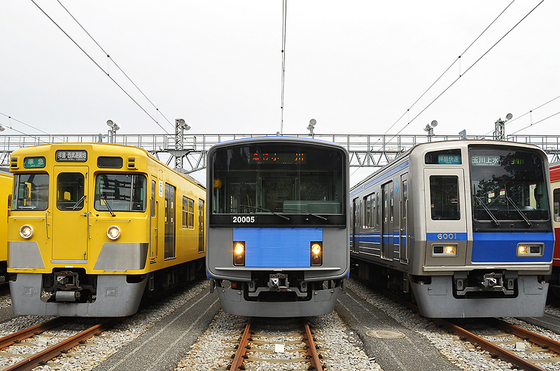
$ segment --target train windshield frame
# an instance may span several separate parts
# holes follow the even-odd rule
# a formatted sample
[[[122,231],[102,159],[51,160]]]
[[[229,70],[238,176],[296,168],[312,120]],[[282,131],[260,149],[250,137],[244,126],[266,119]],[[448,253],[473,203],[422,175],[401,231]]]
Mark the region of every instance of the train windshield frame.
[[[529,149],[522,149],[513,147],[469,145],[469,164],[474,226],[475,230],[494,230],[498,229],[511,230],[550,230],[550,222],[549,195],[547,189],[546,162],[540,152]]]
[[[345,165],[346,157],[341,149],[325,146],[309,145],[294,143],[275,143],[263,142],[218,148],[213,153],[209,163],[210,178],[213,182],[210,222],[214,224],[278,224],[285,225],[296,224],[345,225],[347,190]]]
[[[96,175],[95,187],[94,204],[95,209],[99,211],[120,212],[145,212],[147,204],[147,180],[145,175],[141,174],[119,173],[100,173]]]

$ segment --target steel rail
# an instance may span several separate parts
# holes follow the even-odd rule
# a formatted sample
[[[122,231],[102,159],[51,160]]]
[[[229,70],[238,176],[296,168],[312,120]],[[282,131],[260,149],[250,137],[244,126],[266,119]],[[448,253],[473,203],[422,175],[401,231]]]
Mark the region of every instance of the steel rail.
[[[64,352],[83,342],[88,339],[96,333],[104,330],[109,327],[113,320],[109,320],[91,327],[54,345],[43,350],[14,364],[3,369],[2,371],[27,371],[43,364],[47,361],[58,356]]]
[[[310,358],[311,366],[314,367],[314,370],[321,371],[323,370],[314,340],[309,326],[307,322],[304,324],[306,337],[305,338],[308,348],[307,350],[309,354]]]
[[[62,321],[61,317],[58,317],[51,320],[29,327],[4,337],[0,338],[0,350],[12,345],[18,342],[29,338],[37,334],[41,333],[54,327],[60,324]]]
[[[544,371],[546,370],[506,350],[479,336],[472,333],[461,327],[442,319],[433,319],[433,322],[465,338],[470,342],[478,345],[484,350],[488,351],[489,353],[497,355],[499,358],[527,371]]]
[[[527,339],[529,341],[539,346],[544,347],[548,350],[560,354],[560,342],[558,342],[549,338],[517,326],[500,320],[494,319],[491,324],[495,326],[506,332],[510,333],[521,338]]]
[[[230,371],[235,371],[240,369],[244,361],[244,356],[246,355],[248,344],[251,328],[251,321],[250,318],[246,326],[239,345],[231,365],[230,367]]]

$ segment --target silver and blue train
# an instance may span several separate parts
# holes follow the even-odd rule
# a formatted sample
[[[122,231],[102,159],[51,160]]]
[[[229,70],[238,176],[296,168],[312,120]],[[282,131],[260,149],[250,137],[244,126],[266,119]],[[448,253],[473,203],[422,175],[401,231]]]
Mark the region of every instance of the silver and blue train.
[[[362,278],[383,283],[388,288],[408,295],[412,293],[422,315],[433,318],[499,317],[512,316],[530,317],[543,315],[548,287],[544,277],[551,273],[554,243],[551,197],[547,158],[544,152],[535,146],[509,142],[461,140],[418,144],[393,162],[352,187],[350,194],[352,209],[351,254],[352,266]]]
[[[208,276],[212,279],[212,289],[217,290],[223,310],[231,314],[260,317],[297,317],[321,315],[332,311],[350,266],[349,249],[349,179],[348,170],[349,156],[344,148],[333,143],[310,139],[275,136],[234,140],[217,144],[209,150],[207,158],[207,247],[206,264]]]

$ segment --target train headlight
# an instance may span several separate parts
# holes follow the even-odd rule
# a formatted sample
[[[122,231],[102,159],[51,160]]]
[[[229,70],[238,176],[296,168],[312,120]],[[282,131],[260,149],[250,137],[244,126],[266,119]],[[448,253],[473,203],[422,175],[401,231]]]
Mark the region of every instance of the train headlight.
[[[112,240],[116,240],[120,237],[121,233],[120,228],[117,226],[110,226],[107,230],[107,236]]]
[[[233,244],[233,261],[234,265],[240,266],[244,266],[245,262],[245,242],[243,241],[234,241]]]
[[[311,259],[311,266],[318,266],[322,265],[322,242],[313,242],[312,240],[310,249]]]
[[[32,237],[33,233],[33,228],[29,225],[24,225],[20,228],[19,232],[21,237],[25,239],[28,239]]]
[[[543,256],[544,250],[544,244],[540,243],[521,243],[517,245],[517,256],[520,257],[538,257]]]
[[[432,246],[432,256],[443,257],[452,257],[457,256],[457,245],[453,244],[437,244]]]

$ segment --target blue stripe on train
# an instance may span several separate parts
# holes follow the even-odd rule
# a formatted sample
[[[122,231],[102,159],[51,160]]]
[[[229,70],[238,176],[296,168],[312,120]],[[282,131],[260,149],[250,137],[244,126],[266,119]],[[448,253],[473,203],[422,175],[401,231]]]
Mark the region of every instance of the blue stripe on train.
[[[504,263],[511,262],[549,262],[552,260],[554,240],[553,233],[473,233],[472,263],[487,263],[500,262]],[[545,250],[542,257],[528,257],[524,258],[516,256],[517,244],[521,242],[545,243]]]
[[[321,228],[233,228],[233,241],[245,241],[245,267],[310,267],[310,241],[323,241],[323,232]]]

